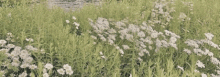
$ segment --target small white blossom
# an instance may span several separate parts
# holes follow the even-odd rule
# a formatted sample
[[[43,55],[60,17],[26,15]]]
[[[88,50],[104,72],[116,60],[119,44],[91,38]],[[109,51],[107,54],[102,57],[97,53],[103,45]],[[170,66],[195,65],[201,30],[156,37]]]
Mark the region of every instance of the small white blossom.
[[[14,48],[16,46],[12,44],[7,44],[7,48]]]
[[[75,22],[74,21],[74,25],[78,26],[76,27],[80,26],[80,24]]]
[[[37,68],[37,66],[35,65],[30,65],[29,68],[32,69],[32,70]]]
[[[203,73],[200,75],[203,77],[207,77],[207,75]]]
[[[128,49],[130,49],[128,45],[122,45],[125,50]]]
[[[69,23],[71,21],[67,20],[66,19],[66,23]]]
[[[28,75],[25,70],[23,73],[18,76],[21,77],[26,77]]]
[[[182,69],[180,70],[184,71],[183,67],[177,66],[177,68]]]
[[[202,62],[198,60],[196,63],[197,66],[201,68],[205,68],[205,66]]]
[[[63,67],[65,70],[70,69],[71,69],[71,66],[67,65],[69,64],[64,64],[66,65],[63,65]]]
[[[122,49],[119,49],[120,52],[123,56],[124,52]]]
[[[0,45],[4,45],[8,42],[4,40],[0,40]]]
[[[64,69],[60,68],[62,69],[58,69],[57,72],[60,74],[64,75],[65,73]]]
[[[66,74],[72,75],[73,73],[74,72],[70,69],[67,69],[66,72]]]
[[[44,67],[43,72],[43,73],[47,73],[47,71]]]
[[[72,19],[76,20],[76,17],[74,16],[72,16]]]
[[[220,62],[217,58],[213,57],[211,57],[211,61],[212,63],[217,65],[220,64]]]
[[[213,34],[209,33],[205,33],[205,35],[208,40],[213,40],[211,39],[215,36]]]
[[[24,68],[29,67],[29,64],[25,63],[24,63],[19,67]]]
[[[138,32],[138,36],[141,37],[145,37],[145,33],[142,31],[140,32]]]
[[[53,68],[53,65],[49,63],[47,63],[44,67],[48,69],[49,70]]]
[[[49,74],[48,73],[44,73],[43,76],[44,77],[49,77]]]
[[[100,51],[100,55],[103,55],[102,51],[101,53]]]
[[[189,49],[185,49],[185,47],[183,51],[187,53],[187,54],[191,54],[191,51]]]

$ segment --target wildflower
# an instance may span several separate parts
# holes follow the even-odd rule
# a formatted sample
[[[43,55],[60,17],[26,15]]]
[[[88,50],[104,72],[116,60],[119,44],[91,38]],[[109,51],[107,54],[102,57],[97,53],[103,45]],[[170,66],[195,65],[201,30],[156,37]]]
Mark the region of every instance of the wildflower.
[[[47,70],[45,69],[43,69],[43,73],[47,73]]]
[[[162,40],[161,41],[161,42],[164,47],[168,47],[169,45],[170,44],[166,42],[168,41]]]
[[[161,47],[162,44],[160,40],[158,39],[156,39],[156,45],[157,47]]]
[[[48,69],[49,70],[53,68],[53,65],[49,63],[47,63],[44,67]]]
[[[32,70],[37,68],[37,66],[35,65],[30,65],[29,68],[32,69]]]
[[[100,51],[100,55],[103,55],[102,51],[101,53]]]
[[[13,58],[18,56],[17,52],[16,51],[12,51],[10,54],[10,57]]]
[[[116,30],[112,28],[110,29],[108,29],[108,33],[116,33]]]
[[[94,39],[97,39],[97,37],[92,35],[90,36]]]
[[[203,77],[207,77],[207,75],[203,73],[200,75]]]
[[[65,73],[64,69],[60,68],[62,69],[58,69],[57,72],[60,74],[64,75]]]
[[[132,75],[131,73],[129,77],[132,77]]]
[[[183,43],[185,43],[189,46],[196,47],[194,48],[199,48],[199,45],[197,44],[198,43],[192,40],[186,39],[188,40]]]
[[[137,25],[131,24],[130,23],[128,29],[132,31],[132,33],[139,32],[140,30]]]
[[[144,53],[143,52],[139,52],[138,55],[142,57],[143,55],[144,57]]]
[[[127,34],[125,38],[129,41],[133,42],[132,41],[133,39],[133,35],[129,34]]]
[[[217,65],[220,64],[220,62],[217,58],[213,57],[211,57],[211,61],[212,63]]]
[[[176,44],[172,43],[169,43],[170,46],[175,48],[177,50],[178,49]]]
[[[158,37],[158,33],[154,32],[152,33],[151,34],[152,39],[153,38],[157,38]]]
[[[3,45],[7,43],[8,42],[4,40],[0,40],[0,45]]]
[[[148,46],[149,49],[152,50],[152,46]]]
[[[0,52],[7,53],[9,50],[10,49],[0,49]]]
[[[128,45],[122,45],[124,49],[130,49]]]
[[[34,48],[32,45],[29,45],[25,46],[26,49],[31,50]]]
[[[197,66],[201,68],[205,68],[205,66],[202,62],[198,60],[196,63]]]
[[[180,70],[184,71],[183,67],[177,66],[177,68],[182,69]]]
[[[18,67],[20,64],[20,62],[18,61],[14,61],[10,64],[13,66],[14,66]]]
[[[69,64],[64,64],[66,65],[63,65],[63,67],[65,70],[70,69],[71,69],[71,66],[67,65]]]
[[[213,40],[211,39],[215,36],[213,34],[209,33],[205,33],[205,35],[208,40]]]
[[[75,22],[74,21],[74,25],[76,25],[77,27],[81,24]]]
[[[33,60],[33,58],[29,56],[30,57],[25,58],[23,61],[26,63],[31,63]]]
[[[185,49],[185,47],[183,51],[187,53],[187,54],[191,54],[191,51],[189,49]]]
[[[16,46],[12,44],[7,44],[7,46],[6,47],[10,49],[10,48],[14,48]]]
[[[71,21],[67,20],[66,19],[66,23],[69,23]]]
[[[138,59],[139,61],[143,61],[139,56]]]
[[[201,54],[205,53],[200,49],[196,48],[194,49],[194,53],[195,53],[200,56],[201,56]]]
[[[126,24],[122,22],[119,21],[119,22],[114,23],[117,25],[115,27],[119,29],[120,29],[124,28],[121,26],[126,26]]]
[[[199,71],[195,69],[194,72],[199,72]]]
[[[29,67],[29,64],[25,63],[24,63],[19,67],[24,68]]]
[[[170,39],[170,43],[174,43],[178,40],[174,37],[171,37]]]
[[[110,43],[110,45],[114,44],[114,41],[110,39],[110,40],[107,41]]]
[[[213,57],[214,54],[211,52],[206,53],[209,55],[207,56]]]
[[[14,49],[14,51],[20,51],[22,48],[18,46],[15,46]]]
[[[26,42],[27,41],[33,42],[33,39],[31,38],[26,38]]]
[[[184,19],[188,16],[184,15],[186,14],[181,12],[179,18],[180,19],[183,21],[184,21]]]
[[[74,72],[70,69],[67,69],[66,72],[66,74],[72,75],[73,73]]]
[[[119,49],[120,52],[123,56],[124,52],[122,49]]]
[[[112,34],[109,34],[108,37],[109,39],[116,40],[116,37],[115,39],[116,35]]]
[[[72,16],[72,19],[76,20],[76,17],[74,16]]]
[[[101,58],[105,59],[105,56],[101,56]]]
[[[43,76],[44,77],[49,77],[49,74],[48,73],[44,73]]]
[[[26,77],[27,75],[26,71],[23,72],[23,73],[18,76],[20,77]]]
[[[142,31],[140,32],[138,32],[138,36],[141,37],[145,37],[145,33]]]

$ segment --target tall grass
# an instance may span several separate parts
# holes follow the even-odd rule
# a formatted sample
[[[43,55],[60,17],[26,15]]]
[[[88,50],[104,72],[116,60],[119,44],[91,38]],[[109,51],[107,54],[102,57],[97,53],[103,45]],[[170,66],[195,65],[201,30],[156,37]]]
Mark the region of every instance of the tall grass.
[[[86,76],[93,77],[110,77],[126,77],[130,76],[135,77],[177,77],[181,76],[186,77],[196,77],[200,76],[204,77],[209,76],[219,75],[219,66],[218,62],[219,56],[219,27],[219,15],[220,10],[218,7],[220,1],[216,0],[211,1],[205,0],[186,0],[182,1],[164,0],[103,0],[103,4],[100,6],[96,6],[92,4],[87,5],[73,12],[66,12],[62,9],[58,7],[53,7],[53,9],[47,9],[47,3],[43,2],[39,4],[28,4],[23,0],[20,3],[13,3],[13,7],[9,7],[11,6],[10,2],[3,2],[0,8],[0,51],[2,52],[0,55],[2,75],[9,76],[20,76],[26,73],[32,77],[47,77],[48,74],[51,77],[55,76],[64,77],[82,77]],[[22,58],[22,54],[18,54],[23,50],[27,50],[29,54],[26,59]],[[58,70],[64,68],[66,72],[63,76]],[[28,57],[31,61],[30,57],[32,57],[33,61],[27,62]],[[34,65],[38,68],[33,69],[30,65]],[[49,64],[53,64],[53,68],[51,70]],[[69,69],[65,69],[68,65],[72,67]],[[161,9],[158,5],[164,4]],[[28,38],[34,39],[32,41],[28,40]],[[16,62],[18,62],[18,66],[15,66]],[[164,12],[160,12],[162,8]],[[28,67],[24,67],[26,63]],[[23,48],[20,51],[19,47]],[[5,44],[3,40],[7,41]],[[131,49],[127,49],[128,46]]]

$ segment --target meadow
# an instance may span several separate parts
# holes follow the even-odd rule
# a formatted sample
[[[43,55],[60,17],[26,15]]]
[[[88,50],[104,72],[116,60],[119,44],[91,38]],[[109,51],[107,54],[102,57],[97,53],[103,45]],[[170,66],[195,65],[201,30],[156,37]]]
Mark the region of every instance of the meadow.
[[[84,7],[73,12],[67,12],[60,8],[55,6],[51,9],[48,9],[46,1],[34,2],[22,0],[15,2],[4,0],[0,1],[0,57],[0,76],[3,77],[220,77],[220,55],[220,44],[220,13],[220,0],[103,0],[102,5],[98,6],[91,4],[84,6]]]

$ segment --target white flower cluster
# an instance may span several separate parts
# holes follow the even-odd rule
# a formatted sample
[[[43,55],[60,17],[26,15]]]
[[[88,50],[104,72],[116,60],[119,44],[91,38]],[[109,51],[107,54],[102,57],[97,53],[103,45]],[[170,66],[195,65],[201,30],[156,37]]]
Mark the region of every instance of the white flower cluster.
[[[157,24],[161,24],[159,25],[163,27],[167,26],[168,26],[168,25],[172,18],[173,20],[173,17],[169,14],[176,11],[175,10],[174,8],[176,7],[172,7],[170,6],[174,5],[174,0],[166,1],[161,0],[157,0],[154,5],[154,9],[153,7],[151,14],[151,19],[147,22],[149,23],[153,26]]]
[[[8,65],[9,66],[19,67],[23,69],[28,68],[32,70],[38,69],[36,68],[38,67],[34,64],[33,63],[34,58],[33,60],[32,55],[30,51],[35,51],[36,53],[38,49],[30,45],[28,45],[24,48],[26,49],[22,49],[22,47],[18,46],[13,45],[15,44],[10,44],[10,42],[6,42],[8,41],[12,41],[11,38],[12,37],[13,37],[12,33],[7,33],[7,37],[8,39],[7,41],[5,40],[0,40],[0,43],[1,47],[0,52],[2,52],[8,57],[3,63],[3,65],[0,65],[1,67],[4,66],[2,67],[7,67],[8,69]],[[27,72],[25,71],[18,76],[20,77],[24,77],[28,76]],[[3,69],[5,70],[1,70],[3,71],[7,70],[7,69]],[[42,48],[41,50],[43,50]]]
[[[67,65],[69,64],[65,64],[64,63],[63,68],[58,69],[57,72],[62,75],[64,75],[66,71],[66,74],[70,75],[74,74],[73,73],[73,71],[71,67],[72,66]]]
[[[72,24],[76,26],[76,29],[79,29],[80,24],[76,22],[75,22]],[[71,22],[68,20],[66,20],[66,23],[69,24]],[[73,18],[71,19],[76,20],[76,17],[74,16],[71,17]]]

